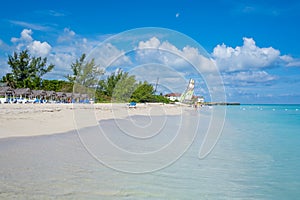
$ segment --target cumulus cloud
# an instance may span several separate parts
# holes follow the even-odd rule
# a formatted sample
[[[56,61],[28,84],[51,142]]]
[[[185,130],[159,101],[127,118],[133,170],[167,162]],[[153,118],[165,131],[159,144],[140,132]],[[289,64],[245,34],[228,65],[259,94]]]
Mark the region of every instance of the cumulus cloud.
[[[257,46],[253,38],[248,38],[244,37],[243,40],[244,41],[242,46],[238,46],[234,48],[227,46],[224,44],[216,46],[213,51],[212,55],[218,67],[223,71],[241,71],[245,70],[271,68],[280,66],[284,66],[288,67],[293,66],[300,66],[300,60],[287,55],[281,55],[280,51],[271,47],[264,47],[262,48]]]
[[[140,41],[138,45],[138,49],[153,48],[159,48],[159,47],[161,44],[160,40],[158,38],[154,37],[150,38],[149,40],[145,41]]]
[[[140,41],[136,49],[138,53],[138,59],[142,60],[147,58],[149,63],[152,59],[153,62],[156,61],[169,66],[186,68],[187,62],[191,67],[191,65],[201,72],[205,73],[206,72],[211,72],[216,70],[216,68],[213,61],[205,56],[200,52],[198,48],[192,47],[187,45],[181,49],[177,48],[176,46],[171,43],[167,41],[160,41],[157,37],[153,37],[146,41]]]
[[[33,32],[32,31],[31,29],[23,29],[20,35],[20,38],[11,37],[13,38],[11,38],[11,42],[13,42],[13,43],[25,41],[26,42],[31,42],[33,40],[31,36]]]
[[[77,34],[73,31],[71,29],[65,28],[63,33],[58,36],[56,45],[51,48],[51,52],[48,56],[48,61],[56,66],[55,67],[52,72],[47,75],[53,78],[62,79],[64,75],[71,74],[72,72],[71,68],[71,64],[75,62],[84,52],[87,56],[85,61],[90,61],[91,59],[95,59],[95,64],[100,68],[105,68],[111,66],[111,65],[124,67],[122,66],[130,64],[130,59],[126,56],[124,51],[109,43],[99,45],[99,39],[85,38]]]
[[[88,59],[95,59],[95,61],[101,69],[102,68],[106,68],[114,66],[130,65],[131,64],[131,60],[130,59],[123,50],[122,50],[110,43],[105,43],[99,46],[98,46],[89,52],[87,56]]]
[[[51,50],[51,46],[46,42],[34,41],[27,46],[27,47],[30,53],[35,56],[39,56],[44,57],[48,55]]]
[[[48,57],[49,62],[53,63],[55,66],[54,70],[49,75],[53,78],[62,79],[64,75],[72,73],[71,64],[74,63],[84,52],[87,56],[85,61],[89,61],[94,58],[96,65],[100,68],[104,68],[111,64],[117,65],[121,65],[130,63],[130,59],[126,56],[124,52],[115,46],[109,43],[102,45],[98,44],[104,39],[94,38],[86,38],[79,35],[69,28],[65,28],[63,32],[57,37],[57,41],[56,45],[52,47],[50,55]]]
[[[238,46],[234,48],[228,47],[224,44],[216,46],[213,51],[213,56],[219,68],[223,70],[233,71],[246,70],[252,68],[264,68],[276,66],[280,61],[280,51],[272,47],[262,48],[258,47],[253,39],[244,37],[243,40],[244,41],[243,46]]]
[[[202,52],[203,50],[187,44],[181,48],[179,48],[169,41],[161,40],[156,37],[152,37],[147,40],[140,41],[135,49],[136,53],[134,63],[137,63],[139,67],[145,68],[144,73],[140,70],[137,72],[136,77],[143,77],[144,80],[150,80],[155,81],[158,76],[160,80],[164,80],[165,85],[168,85],[173,91],[182,92],[187,83],[190,78],[194,78],[196,80],[198,87],[208,88],[210,94],[214,94],[214,98],[221,100],[224,96],[221,95],[224,94],[222,79],[214,62],[210,57],[206,57],[206,52]],[[149,71],[149,63],[156,66],[158,73],[153,69]]]
[[[282,55],[284,56],[280,56],[280,59],[284,62],[287,67],[300,67],[300,59],[296,59],[288,55]]]
[[[18,51],[21,50],[25,47],[27,48],[32,55],[37,56],[45,57],[46,56],[50,53],[52,47],[47,42],[43,42],[36,40],[33,39],[32,36],[33,33],[31,29],[24,29],[21,33],[19,38],[12,37],[11,40],[11,42],[15,43],[17,45],[16,47]]]

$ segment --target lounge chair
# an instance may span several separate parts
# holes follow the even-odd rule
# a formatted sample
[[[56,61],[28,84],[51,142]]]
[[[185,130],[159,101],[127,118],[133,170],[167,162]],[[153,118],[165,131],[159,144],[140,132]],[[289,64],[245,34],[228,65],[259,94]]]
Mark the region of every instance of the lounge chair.
[[[128,106],[130,108],[136,108],[136,102],[130,102]]]

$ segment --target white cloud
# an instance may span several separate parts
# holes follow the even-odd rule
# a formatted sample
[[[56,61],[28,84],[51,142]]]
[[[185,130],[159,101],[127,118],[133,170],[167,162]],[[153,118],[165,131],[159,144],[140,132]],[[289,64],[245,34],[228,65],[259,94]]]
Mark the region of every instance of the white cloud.
[[[175,70],[170,67],[158,64],[150,63],[151,64],[139,65],[131,68],[129,71],[130,74],[135,76],[138,81],[142,81],[146,80],[148,82],[153,85],[155,85],[157,81],[157,78],[159,78],[158,84],[160,89],[158,91],[162,92],[166,92],[167,90],[167,93],[172,92],[183,92],[187,84],[187,81],[182,73]]]
[[[132,64],[130,59],[127,55],[126,56],[124,51],[115,46],[110,43],[104,43],[91,50],[87,55],[87,59],[95,59],[95,63],[101,68],[105,68],[113,66],[117,66],[128,65]]]
[[[180,13],[176,13],[175,17],[178,18],[180,15]]]
[[[49,63],[53,63],[55,66],[54,70],[47,76],[54,78],[61,79],[66,75],[72,73],[71,68],[71,64],[81,57],[84,52],[87,56],[85,61],[89,61],[94,58],[96,65],[102,68],[112,65],[116,66],[117,65],[123,66],[125,64],[130,64],[130,59],[126,56],[124,51],[109,43],[99,45],[99,39],[88,39],[76,34],[75,32],[67,28],[65,28],[63,33],[58,36],[56,45],[52,47],[51,52],[48,57]]]
[[[34,41],[27,46],[27,47],[29,51],[32,55],[37,56],[46,57],[49,53],[51,50],[51,46],[46,42]]]
[[[300,59],[296,59],[288,55],[282,55],[284,56],[280,56],[280,59],[284,62],[287,67],[300,67]]]
[[[267,84],[277,79],[277,77],[268,73],[269,72],[263,71],[244,71],[240,72],[230,73],[223,74],[223,77],[225,84],[232,85],[239,85],[237,86],[245,85],[249,85],[261,83],[262,84]]]
[[[26,47],[32,55],[37,56],[45,57],[46,56],[50,53],[51,49],[51,47],[47,42],[43,42],[36,40],[33,39],[32,36],[33,33],[31,29],[24,29],[21,33],[19,38],[12,37],[10,41],[17,45],[16,48],[19,51]]]
[[[245,72],[240,72],[236,74],[235,79],[236,80],[240,81],[253,82],[266,82],[271,81],[276,79],[276,77],[272,75],[271,75],[265,71],[249,71]]]
[[[167,41],[162,41],[155,37],[150,38],[150,39],[139,42],[136,48],[136,53],[134,62],[137,66],[145,68],[145,71],[140,71],[135,75],[145,80],[149,79],[155,81],[157,77],[170,87],[172,91],[182,92],[186,86],[186,82],[191,78],[195,79],[199,87],[204,87],[209,89],[210,93],[214,93],[214,98],[221,99],[224,97],[223,85],[221,77],[216,66],[215,65],[213,60],[205,56],[207,54],[201,52],[198,48],[187,45],[181,48],[176,47],[174,44]],[[149,63],[156,66],[157,71],[148,67]]]
[[[47,13],[52,16],[57,17],[62,17],[68,15],[66,12],[63,12],[54,10],[50,10],[48,11],[44,11]]]
[[[177,68],[179,67],[183,69],[187,69],[186,65],[189,65],[190,68],[192,64],[199,72],[203,73],[217,71],[213,61],[209,58],[206,57],[200,53],[199,49],[194,47],[188,46],[183,47],[182,49],[178,49],[175,45],[167,41],[162,42],[158,39],[155,36],[146,41],[140,41],[136,49],[138,53],[138,60],[145,60],[145,58],[147,62],[157,62]]]
[[[148,40],[146,41],[140,41],[138,45],[138,49],[145,49],[149,48],[154,49],[158,49],[161,44],[159,40],[160,39],[155,38],[157,37],[153,37]]]
[[[48,60],[50,64],[51,63],[55,65],[54,69],[48,74],[46,75],[50,78],[63,79],[64,76],[72,73],[71,68],[71,63],[76,62],[74,61],[80,57],[79,53],[77,58],[77,54],[74,52],[71,53],[71,52],[68,53],[64,51],[60,51],[57,47],[55,47],[52,49],[52,53],[48,56]]]
[[[33,40],[31,36],[33,32],[32,31],[31,29],[23,29],[23,30],[20,35],[20,38],[11,37],[13,38],[11,38],[11,42],[15,43],[18,42],[23,42],[21,41],[27,42],[31,42]]]
[[[15,25],[16,25],[26,28],[36,30],[42,31],[46,31],[51,29],[50,27],[37,24],[27,22],[21,21],[10,20],[9,22]]]
[[[253,39],[244,37],[243,40],[244,41],[243,46],[238,46],[234,48],[228,47],[224,44],[216,46],[213,51],[213,56],[219,68],[226,71],[236,71],[245,70],[253,68],[261,68],[272,67],[276,66],[281,62],[280,55],[280,51],[275,49],[272,47],[262,48],[258,47]]]
[[[63,34],[59,36],[57,40],[59,43],[64,42],[70,41],[71,40],[75,37],[76,33],[72,30],[68,28],[64,28],[64,30]]]
[[[24,29],[21,33],[21,39],[25,40],[26,41],[32,41],[32,36],[31,38],[32,32],[32,30]]]

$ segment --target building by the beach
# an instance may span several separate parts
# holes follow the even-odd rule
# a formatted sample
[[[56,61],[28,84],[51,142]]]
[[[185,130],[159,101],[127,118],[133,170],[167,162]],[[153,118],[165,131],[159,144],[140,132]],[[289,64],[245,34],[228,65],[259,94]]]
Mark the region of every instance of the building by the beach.
[[[181,93],[168,93],[170,94],[166,94],[165,97],[169,99],[171,101],[180,101],[181,95]],[[194,96],[192,97],[193,101],[193,102],[202,103],[206,102],[205,101],[204,97],[202,96]]]
[[[168,93],[170,94],[166,94],[165,97],[169,99],[171,101],[180,101],[181,93]]]

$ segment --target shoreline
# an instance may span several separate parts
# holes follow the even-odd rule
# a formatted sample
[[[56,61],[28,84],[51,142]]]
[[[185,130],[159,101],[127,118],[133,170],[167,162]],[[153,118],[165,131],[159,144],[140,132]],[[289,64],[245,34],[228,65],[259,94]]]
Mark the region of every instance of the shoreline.
[[[0,139],[14,137],[25,137],[58,134],[98,125],[100,120],[119,119],[124,119],[124,118],[138,115],[145,116],[181,115],[184,110],[192,110],[192,108],[170,104],[160,104],[156,103],[146,104],[137,104],[137,108],[128,108],[125,103],[116,104],[106,103],[100,103],[98,104],[0,104]]]

